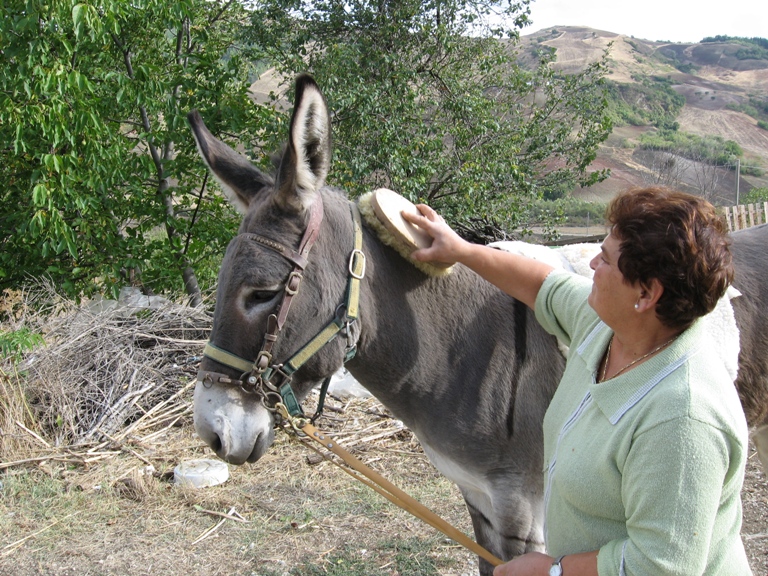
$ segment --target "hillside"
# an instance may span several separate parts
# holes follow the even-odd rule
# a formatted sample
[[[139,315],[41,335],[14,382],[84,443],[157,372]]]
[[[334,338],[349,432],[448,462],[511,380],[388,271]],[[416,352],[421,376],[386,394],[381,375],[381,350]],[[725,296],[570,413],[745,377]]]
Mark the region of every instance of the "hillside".
[[[567,73],[579,71],[587,64],[600,58],[604,50],[609,49],[610,61],[608,79],[616,83],[628,86],[663,80],[678,94],[685,98],[685,103],[675,119],[679,131],[701,136],[718,136],[735,142],[743,149],[742,165],[757,166],[768,172],[768,131],[758,127],[758,120],[732,107],[749,104],[750,98],[768,99],[768,59],[752,59],[745,57],[744,45],[732,41],[685,44],[649,41],[585,27],[557,26],[523,37],[523,55],[538,48],[549,47],[557,51],[557,68]],[[627,186],[647,184],[651,179],[653,158],[635,147],[641,134],[654,130],[652,126],[617,126],[601,148],[593,168],[611,168],[611,178],[589,189],[575,192],[581,197],[592,200],[606,199]],[[724,204],[735,202],[736,188],[735,171],[721,170],[713,199]],[[753,186],[768,187],[768,178],[742,174],[738,185],[742,196]],[[693,190],[696,186],[693,163],[689,162],[682,180]]]

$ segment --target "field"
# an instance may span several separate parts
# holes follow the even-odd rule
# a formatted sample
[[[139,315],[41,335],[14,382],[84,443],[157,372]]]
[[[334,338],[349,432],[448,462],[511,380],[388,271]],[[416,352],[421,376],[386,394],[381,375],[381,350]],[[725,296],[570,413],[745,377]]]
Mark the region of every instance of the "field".
[[[474,556],[337,469],[282,433],[274,448],[257,464],[231,469],[231,479],[221,485],[197,490],[180,488],[171,482],[172,468],[184,459],[210,456],[186,423],[143,442],[140,438],[108,449],[116,454],[104,459],[63,449],[56,458],[7,468],[1,477],[0,520],[0,574],[17,576],[161,574],[171,576],[232,574],[262,576],[294,575],[445,576],[477,573]],[[394,421],[375,399],[332,398],[329,418],[319,423],[321,429],[337,431],[342,443],[397,485],[467,533],[471,533],[467,514],[456,488],[434,471],[410,432]],[[744,490],[744,538],[754,575],[768,574],[768,483],[751,450]],[[144,473],[151,464],[155,472]]]
[[[283,433],[269,454],[256,464],[231,469],[231,478],[222,485],[200,489],[181,488],[172,482],[172,469],[182,460],[210,456],[187,423],[146,440],[137,439],[90,454],[64,449],[56,457],[7,468],[1,477],[0,508],[0,574],[17,576],[162,574],[171,576],[232,574],[261,576],[322,574],[355,575],[427,575],[470,574],[477,568],[473,555],[393,505]],[[320,429],[337,431],[346,447],[398,485],[465,532],[470,531],[468,517],[456,488],[434,471],[409,431],[389,416],[374,399],[331,399],[329,417],[317,423]]]
[[[768,131],[757,127],[757,120],[743,113],[728,109],[728,105],[745,103],[750,97],[764,98],[768,92],[768,65],[762,61],[736,64],[736,60],[727,56],[735,47],[720,43],[687,45],[648,41],[606,31],[577,26],[559,26],[522,37],[524,45],[533,48],[547,46],[557,50],[557,68],[567,73],[581,71],[587,63],[598,60],[606,48],[610,51],[607,79],[617,83],[630,84],[661,78],[669,80],[674,90],[687,100],[677,120],[680,131],[700,136],[717,136],[736,142],[743,150],[742,165],[768,170]],[[576,190],[573,195],[590,201],[605,201],[626,188],[651,184],[654,175],[634,157],[632,148],[637,145],[640,133],[654,129],[650,127],[616,126],[609,138],[599,149],[597,157],[589,169],[594,170],[609,168],[612,173],[607,180],[586,190]],[[722,182],[716,194],[718,203],[725,205],[735,204],[735,173],[731,170],[721,173]],[[768,179],[742,174],[740,182],[742,192],[752,187],[768,187]],[[678,61],[695,65],[692,73],[682,73],[668,57],[674,53]]]

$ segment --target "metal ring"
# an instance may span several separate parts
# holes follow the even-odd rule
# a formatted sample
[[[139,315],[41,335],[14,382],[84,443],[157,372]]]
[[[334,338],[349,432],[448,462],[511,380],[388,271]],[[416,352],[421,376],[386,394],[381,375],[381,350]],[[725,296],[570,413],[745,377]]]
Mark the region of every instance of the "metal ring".
[[[350,255],[348,270],[350,275],[351,276],[356,279],[361,280],[364,278],[366,269],[366,257],[362,250],[358,249],[354,249]],[[355,264],[357,263],[356,256],[359,256],[362,260],[362,270],[359,274],[355,272]]]

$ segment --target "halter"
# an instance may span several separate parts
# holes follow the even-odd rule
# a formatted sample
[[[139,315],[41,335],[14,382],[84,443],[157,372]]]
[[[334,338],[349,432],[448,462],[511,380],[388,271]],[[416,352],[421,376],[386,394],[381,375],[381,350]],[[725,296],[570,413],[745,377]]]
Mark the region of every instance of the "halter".
[[[285,362],[278,364],[273,363],[272,349],[285,322],[292,299],[298,291],[308,260],[308,255],[317,238],[323,217],[322,197],[318,194],[311,208],[309,221],[297,251],[270,239],[251,233],[244,233],[240,235],[278,253],[295,265],[286,282],[282,298],[276,313],[269,316],[261,350],[252,362],[214,345],[210,340],[206,345],[203,354],[219,363],[241,372],[240,379],[233,379],[223,373],[199,370],[198,379],[207,387],[218,384],[239,386],[246,393],[259,395],[263,407],[276,414],[280,414],[276,407],[281,402],[292,416],[304,415],[290,384],[294,372],[336,336],[341,331],[348,339],[344,363],[354,357],[357,347],[352,339],[350,327],[358,317],[360,284],[365,275],[366,259],[362,249],[362,226],[359,211],[354,203],[350,203],[354,228],[354,247],[349,257],[348,268],[349,274],[345,302],[338,306],[334,317],[320,332]],[[323,382],[320,401],[313,419],[317,418],[322,410],[325,396],[331,378],[327,377]]]

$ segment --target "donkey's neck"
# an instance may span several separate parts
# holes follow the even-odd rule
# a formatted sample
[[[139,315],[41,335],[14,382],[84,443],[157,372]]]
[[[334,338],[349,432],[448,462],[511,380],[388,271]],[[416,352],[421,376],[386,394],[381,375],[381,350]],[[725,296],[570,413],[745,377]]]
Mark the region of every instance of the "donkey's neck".
[[[423,410],[444,411],[446,416],[457,403],[466,404],[471,411],[482,412],[488,417],[493,408],[481,398],[490,394],[489,389],[498,384],[492,393],[501,406],[511,405],[515,382],[498,383],[486,377],[491,365],[500,377],[512,371],[498,366],[502,362],[515,366],[515,316],[527,315],[526,308],[463,267],[458,265],[447,277],[432,278],[415,269],[394,251],[369,237],[366,243],[366,252],[369,264],[361,299],[361,332],[357,356],[348,366],[354,377],[410,426],[418,426],[424,422]]]

